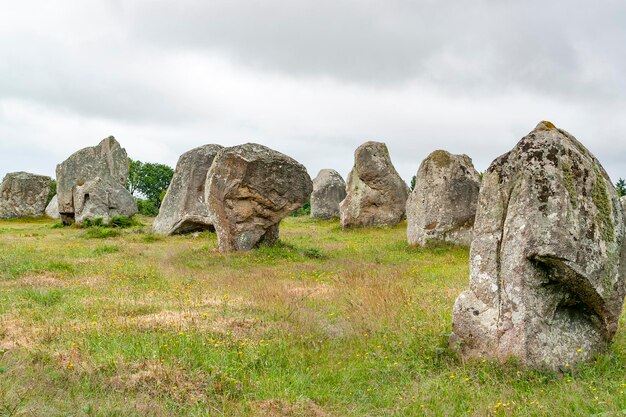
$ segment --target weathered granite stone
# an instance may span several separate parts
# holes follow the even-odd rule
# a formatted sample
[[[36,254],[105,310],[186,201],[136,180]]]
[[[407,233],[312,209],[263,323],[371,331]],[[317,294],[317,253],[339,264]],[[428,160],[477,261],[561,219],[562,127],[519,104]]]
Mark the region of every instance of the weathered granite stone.
[[[79,222],[94,215],[101,217],[106,224],[114,215],[131,216],[137,213],[137,208],[135,200],[125,187],[129,173],[129,162],[126,152],[112,136],[101,141],[97,146],[85,148],[75,153],[62,163],[58,165],[56,170],[57,180],[57,192],[60,215],[65,224],[70,224],[75,221]]]
[[[250,250],[262,242],[271,243],[278,239],[279,223],[282,219],[302,206],[310,196],[312,189],[311,180],[304,166],[287,156],[261,145],[249,143],[220,150],[216,156],[208,172],[205,190],[205,197],[209,210],[209,216],[212,220],[217,233],[220,251],[225,252],[237,250]]]
[[[105,224],[109,223],[112,217],[117,216],[131,216],[136,214],[136,203],[134,198],[124,187],[120,187],[114,183],[110,183],[98,177],[96,177],[81,185],[76,186],[74,192],[75,220],[77,224],[81,224],[87,219],[91,220],[100,218]]]
[[[457,244],[470,245],[480,184],[479,174],[475,169],[470,158],[466,155],[454,155],[442,150],[437,150],[430,154],[421,164],[417,173],[415,186],[409,197],[406,207],[408,243],[412,245],[424,245],[433,240],[447,241]]]
[[[58,198],[56,194],[51,200],[47,206],[45,210],[45,214],[50,218],[58,220],[61,218],[59,213],[58,202]]]
[[[574,137],[549,122],[542,122],[509,152],[495,160],[483,177],[470,256],[470,289],[459,296],[454,306],[451,344],[463,358],[492,358],[503,360],[512,355],[528,366],[554,369],[590,359],[596,354],[606,351],[617,329],[626,290],[626,251],[624,218],[615,188],[597,159]]]
[[[23,172],[7,173],[0,185],[0,218],[38,217],[43,216],[46,205],[51,179],[50,177]]]
[[[620,201],[625,214],[626,214],[626,196],[622,196],[624,197],[621,197]]]
[[[313,191],[310,198],[311,210],[311,217],[326,219],[332,218],[340,216],[339,205],[346,197],[346,184],[344,180],[337,171],[330,169],[324,169],[319,172],[317,176],[313,181]]]
[[[179,159],[171,183],[163,200],[158,215],[153,224],[154,231],[158,234],[169,235],[187,233],[213,229],[207,204],[205,202],[205,185],[208,171],[216,155],[223,146],[211,144],[195,148],[183,154]]]
[[[356,149],[354,166],[348,177],[346,198],[341,202],[340,207],[341,226],[345,228],[365,226],[381,226],[398,224],[405,216],[405,207],[409,192],[409,188],[396,171],[391,161],[387,148],[384,143],[370,141],[363,144]]]

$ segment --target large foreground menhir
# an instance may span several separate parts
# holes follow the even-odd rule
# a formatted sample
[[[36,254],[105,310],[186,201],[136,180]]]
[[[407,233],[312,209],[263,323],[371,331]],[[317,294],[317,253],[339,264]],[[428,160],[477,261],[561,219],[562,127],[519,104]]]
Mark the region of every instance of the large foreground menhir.
[[[555,369],[589,359],[595,354],[606,351],[617,329],[625,294],[626,254],[624,219],[618,196],[606,173],[594,156],[571,135],[548,122],[542,122],[509,152],[495,160],[484,175],[480,193],[470,257],[470,288],[457,299],[454,307],[451,343],[464,358],[495,358],[501,360],[514,356],[529,366]]]

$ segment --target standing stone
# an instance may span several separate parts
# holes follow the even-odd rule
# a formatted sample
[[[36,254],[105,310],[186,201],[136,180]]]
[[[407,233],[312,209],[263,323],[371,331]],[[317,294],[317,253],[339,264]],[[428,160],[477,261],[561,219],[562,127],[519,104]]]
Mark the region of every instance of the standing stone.
[[[313,181],[313,191],[310,198],[311,210],[311,217],[326,219],[334,218],[340,216],[339,205],[346,196],[346,184],[344,180],[337,171],[330,169],[324,169],[319,172],[317,176]]]
[[[75,153],[62,163],[58,165],[56,170],[57,180],[57,193],[60,216],[65,224],[70,224],[75,221],[80,224],[85,218],[94,219],[99,217],[107,224],[113,216],[131,216],[137,213],[137,206],[134,198],[125,188],[129,173],[129,162],[126,152],[112,136],[101,141],[97,146],[85,148]]]
[[[380,226],[397,224],[404,218],[405,207],[409,192],[409,188],[396,171],[391,161],[387,148],[384,143],[370,141],[363,144],[356,149],[354,166],[348,177],[347,190],[347,195],[340,205],[341,226],[344,228],[366,226]]]
[[[432,153],[423,161],[418,170],[414,189],[408,199],[406,208],[407,222],[407,233],[408,243],[412,245],[424,245],[431,240],[440,240],[465,245],[470,245],[471,241],[480,184],[479,174],[475,169],[470,158],[466,155],[454,155],[442,150],[437,150]]]
[[[58,198],[56,194],[51,200],[47,206],[45,210],[45,215],[52,219],[58,220],[61,218],[59,212],[58,202]]]
[[[0,218],[4,219],[26,217],[42,217],[45,209],[51,181],[51,177],[22,172],[7,173],[0,185]]]
[[[622,196],[620,200],[625,216],[626,214],[626,196]]]
[[[210,144],[195,148],[185,153],[179,158],[171,183],[163,200],[158,215],[153,224],[153,228],[156,233],[166,235],[180,234],[213,229],[212,221],[209,215],[208,207],[205,202],[205,185],[208,171],[216,155],[223,146]]]
[[[626,259],[625,226],[616,190],[598,160],[574,137],[549,122],[542,122],[508,153],[495,160],[484,175],[479,198],[474,235],[470,253],[470,289],[459,296],[454,306],[451,344],[463,358],[493,358],[501,360],[513,355],[528,366],[556,369],[591,359],[596,354],[606,351],[617,329],[626,290]]]
[[[209,216],[213,221],[218,237],[220,251],[250,250],[262,242],[273,243],[278,239],[278,230],[279,222],[306,202],[312,191],[312,183],[305,167],[290,157],[261,145],[249,143],[220,150],[216,156],[207,174],[205,197],[209,210]]]
[[[131,216],[136,214],[136,203],[134,197],[123,187],[116,186],[106,181],[99,177],[97,177],[81,185],[76,186],[74,193],[75,215],[75,220],[77,224],[82,224],[85,220],[101,218],[104,223],[108,223],[113,216]]]

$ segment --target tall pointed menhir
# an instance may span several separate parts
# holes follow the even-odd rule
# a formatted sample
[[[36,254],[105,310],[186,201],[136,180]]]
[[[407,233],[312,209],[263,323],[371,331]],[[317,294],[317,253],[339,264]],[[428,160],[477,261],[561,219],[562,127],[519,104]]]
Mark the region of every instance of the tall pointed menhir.
[[[341,226],[345,228],[369,226],[381,226],[394,225],[402,221],[405,215],[405,207],[409,192],[409,188],[396,171],[393,165],[386,144],[379,142],[369,141],[359,146],[354,153],[354,166],[348,177],[347,186],[347,195],[340,205]]]
[[[624,218],[617,193],[606,173],[596,158],[574,137],[549,122],[542,122],[508,153],[495,160],[484,175],[480,193],[470,257],[470,288],[457,298],[454,308],[451,344],[465,358],[492,358],[503,360],[510,356],[516,357],[526,366],[556,369],[592,358],[594,354],[606,351],[617,329],[626,290],[626,254]]]

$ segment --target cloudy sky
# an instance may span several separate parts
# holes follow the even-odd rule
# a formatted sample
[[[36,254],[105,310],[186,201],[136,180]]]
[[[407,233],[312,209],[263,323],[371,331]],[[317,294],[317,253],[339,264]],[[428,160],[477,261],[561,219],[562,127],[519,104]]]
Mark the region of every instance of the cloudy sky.
[[[56,164],[81,147],[96,145],[104,136],[115,135],[133,159],[174,165],[182,152],[205,143],[231,145],[254,141],[288,154],[306,165],[312,177],[322,168],[335,168],[345,176],[353,164],[353,149],[366,140],[385,141],[399,173],[408,181],[426,155],[437,148],[470,155],[480,171],[513,146],[541,120],[547,119],[575,135],[600,159],[614,181],[626,175],[626,1],[622,0],[378,0],[197,0],[114,0],[38,1],[3,1],[0,16],[0,175],[20,170],[53,175]]]

